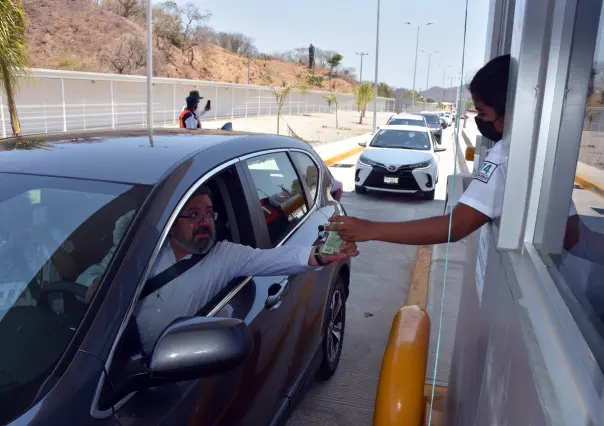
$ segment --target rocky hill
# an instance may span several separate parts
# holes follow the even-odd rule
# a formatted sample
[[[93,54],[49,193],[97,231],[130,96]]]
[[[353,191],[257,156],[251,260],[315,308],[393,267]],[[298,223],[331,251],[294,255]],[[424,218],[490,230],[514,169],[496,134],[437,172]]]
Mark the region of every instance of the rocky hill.
[[[30,67],[42,68],[145,75],[145,43],[146,31],[144,26],[103,9],[89,0],[25,0],[24,5],[27,18],[30,55]],[[157,76],[239,83],[248,83],[248,58],[234,54],[214,44],[208,44],[194,49],[194,59],[192,63],[183,52],[166,41],[154,38],[154,71]],[[256,57],[251,60],[251,80],[253,84],[280,86],[284,84],[304,84],[315,90],[329,90],[328,70],[316,67],[311,74],[304,66],[292,62]],[[333,82],[337,92],[351,92],[355,85],[353,81],[334,77]]]

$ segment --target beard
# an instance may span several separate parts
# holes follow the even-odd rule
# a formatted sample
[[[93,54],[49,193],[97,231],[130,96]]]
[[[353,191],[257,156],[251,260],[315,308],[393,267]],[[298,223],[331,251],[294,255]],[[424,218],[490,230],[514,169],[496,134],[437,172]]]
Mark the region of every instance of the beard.
[[[173,238],[174,242],[182,249],[192,254],[206,255],[211,250],[216,240],[216,232],[209,227],[202,226],[196,231],[191,240],[186,239],[179,236]],[[202,233],[209,236],[198,239],[195,238]]]

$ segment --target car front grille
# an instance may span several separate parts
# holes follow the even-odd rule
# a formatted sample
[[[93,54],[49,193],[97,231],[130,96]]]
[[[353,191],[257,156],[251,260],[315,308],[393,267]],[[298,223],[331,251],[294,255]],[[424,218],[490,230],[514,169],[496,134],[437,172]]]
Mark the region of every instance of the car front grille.
[[[364,186],[378,188],[397,190],[412,190],[419,191],[420,188],[412,174],[411,169],[415,166],[403,166],[397,170],[392,172],[378,166],[374,166],[371,172],[364,183]],[[399,181],[398,184],[394,184],[384,183],[384,177],[398,177]]]

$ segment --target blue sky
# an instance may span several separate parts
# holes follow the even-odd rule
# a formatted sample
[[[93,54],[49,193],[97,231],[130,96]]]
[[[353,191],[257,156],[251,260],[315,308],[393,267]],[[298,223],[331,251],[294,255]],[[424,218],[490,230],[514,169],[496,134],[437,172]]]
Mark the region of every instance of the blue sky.
[[[307,0],[303,1],[281,0],[188,0],[212,13],[212,17],[208,24],[219,31],[240,32],[254,39],[256,45],[261,52],[270,53],[306,46],[312,43],[317,47],[338,51],[344,56],[343,65],[359,68],[360,61],[355,52],[367,52],[363,66],[363,80],[373,79],[375,66],[376,0]],[[416,29],[404,24],[405,20],[418,24],[433,22],[432,26],[420,30],[419,48],[429,51],[440,51],[431,58],[429,86],[442,86],[443,71],[442,66],[452,66],[446,70],[446,77],[455,76],[461,69],[465,0],[381,0],[379,80],[397,87],[412,88],[416,40]],[[469,0],[465,73],[477,70],[484,62],[488,8],[489,0]],[[426,89],[428,57],[426,53],[419,52],[416,89]],[[447,77],[445,85],[449,87],[451,82]],[[187,0],[176,0],[183,5]]]

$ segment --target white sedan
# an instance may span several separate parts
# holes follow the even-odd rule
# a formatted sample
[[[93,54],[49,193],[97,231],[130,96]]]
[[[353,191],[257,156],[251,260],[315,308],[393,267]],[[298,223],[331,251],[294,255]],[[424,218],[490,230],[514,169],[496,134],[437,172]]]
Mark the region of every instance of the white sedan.
[[[366,146],[357,163],[355,174],[355,189],[357,193],[362,194],[368,190],[397,193],[415,193],[426,199],[434,199],[435,191],[435,186],[438,181],[438,174],[439,153],[447,149],[435,145],[430,131],[424,127],[403,125],[390,125],[384,127],[377,132],[369,144],[360,143],[361,146]]]

